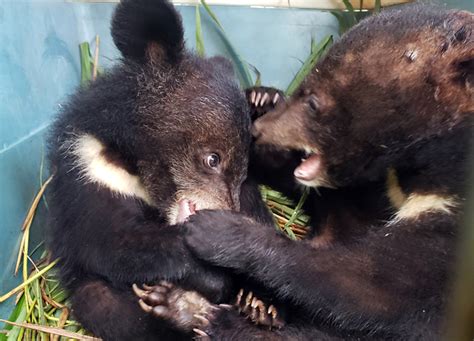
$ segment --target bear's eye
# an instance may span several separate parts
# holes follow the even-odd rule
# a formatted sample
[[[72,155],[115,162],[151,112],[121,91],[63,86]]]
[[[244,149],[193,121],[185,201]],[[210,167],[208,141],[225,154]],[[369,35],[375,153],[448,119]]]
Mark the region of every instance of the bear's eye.
[[[311,95],[308,100],[308,104],[311,110],[316,113],[317,112],[319,111],[319,103],[318,99],[315,95]]]
[[[218,154],[216,153],[209,153],[205,158],[205,165],[209,167],[210,168],[214,169],[218,168],[218,167],[220,163],[220,158]]]

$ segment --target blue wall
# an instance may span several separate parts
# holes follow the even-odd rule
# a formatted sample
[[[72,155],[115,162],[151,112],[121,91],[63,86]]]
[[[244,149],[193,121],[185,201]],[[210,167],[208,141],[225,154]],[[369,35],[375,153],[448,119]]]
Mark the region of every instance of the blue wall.
[[[20,279],[12,276],[20,239],[20,227],[29,206],[40,185],[41,160],[45,152],[44,138],[52,118],[66,98],[78,84],[80,75],[78,44],[84,41],[92,41],[96,33],[101,37],[100,64],[105,67],[115,62],[118,56],[109,34],[109,22],[114,4],[65,3],[61,1],[0,1],[0,234],[0,295],[17,285]],[[215,11],[231,41],[244,59],[260,70],[265,84],[283,87],[287,85],[309,52],[311,36],[319,40],[326,35],[337,31],[337,25],[332,15],[320,12],[301,10],[255,9],[238,7],[215,7]],[[218,35],[206,14],[202,11],[203,31],[207,55],[213,55],[225,52]],[[183,16],[188,47],[193,47],[195,40],[195,7],[178,7]],[[41,204],[40,213],[32,228],[37,242],[41,240],[45,205]],[[11,299],[8,304],[0,304],[0,318],[7,317],[12,305]]]

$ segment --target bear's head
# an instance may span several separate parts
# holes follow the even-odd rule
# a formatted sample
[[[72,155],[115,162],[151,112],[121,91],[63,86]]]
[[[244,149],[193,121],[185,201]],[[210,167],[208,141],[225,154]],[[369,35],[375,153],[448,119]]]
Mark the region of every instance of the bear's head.
[[[460,11],[449,11],[435,7],[418,5],[404,7],[388,10],[364,20],[343,36],[329,51],[290,99],[256,121],[253,127],[257,145],[273,145],[285,150],[300,150],[303,160],[294,172],[296,179],[303,184],[311,186],[338,187],[365,181],[375,180],[384,175],[389,167],[397,167],[403,163],[405,167],[423,167],[422,163],[450,162],[452,150],[431,148],[431,155],[425,159],[407,161],[407,156],[420,154],[427,145],[472,125],[474,109],[474,18],[472,13]]]
[[[170,223],[182,221],[195,210],[210,208],[239,210],[241,185],[247,174],[248,152],[250,141],[250,122],[247,105],[243,94],[236,83],[230,62],[221,57],[199,58],[184,49],[183,32],[180,16],[167,0],[123,0],[117,6],[112,22],[112,36],[123,57],[121,63],[75,96],[64,112],[65,119],[59,121],[57,131],[62,131],[59,143],[71,159],[69,166],[78,171],[84,179],[108,188],[117,194],[139,198],[161,211]]]

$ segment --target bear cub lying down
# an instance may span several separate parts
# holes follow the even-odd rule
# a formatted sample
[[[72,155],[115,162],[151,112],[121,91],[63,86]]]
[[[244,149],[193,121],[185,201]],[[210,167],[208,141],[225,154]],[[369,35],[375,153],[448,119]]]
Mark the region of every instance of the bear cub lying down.
[[[273,292],[274,296],[293,306],[285,327],[277,331],[267,331],[245,323],[235,312],[226,310],[209,312],[210,323],[200,332],[215,339],[352,339],[435,340],[441,337],[452,278],[458,232],[465,199],[468,157],[473,138],[474,108],[474,14],[466,12],[421,5],[413,5],[384,11],[363,21],[344,35],[318,64],[293,96],[286,100],[262,87],[248,92],[251,104],[275,108],[255,121],[253,128],[255,140],[250,166],[260,180],[293,195],[298,191],[296,182],[319,189],[307,200],[305,209],[312,217],[312,236],[301,242],[291,241],[234,212],[213,210],[200,212],[190,218],[184,238],[187,245],[203,261],[250,276]]]
[[[163,319],[158,319],[142,311],[132,290],[132,283],[157,283],[161,280],[167,280],[189,290],[195,290],[214,303],[228,302],[235,297],[237,286],[235,277],[221,269],[217,269],[194,258],[184,244],[182,223],[194,212],[204,209],[223,209],[239,211],[269,226],[273,221],[262,201],[257,187],[247,175],[248,155],[251,137],[248,107],[243,93],[236,84],[230,63],[221,57],[205,59],[197,57],[184,48],[181,19],[171,4],[163,0],[122,0],[115,12],[112,22],[112,36],[123,57],[117,66],[86,88],[79,90],[71,99],[55,123],[51,134],[49,155],[54,176],[50,189],[51,228],[49,242],[53,257],[60,259],[59,267],[62,284],[69,290],[73,314],[86,329],[105,340],[188,339],[192,337],[192,329],[178,330]],[[180,323],[193,323],[194,316],[190,315]]]

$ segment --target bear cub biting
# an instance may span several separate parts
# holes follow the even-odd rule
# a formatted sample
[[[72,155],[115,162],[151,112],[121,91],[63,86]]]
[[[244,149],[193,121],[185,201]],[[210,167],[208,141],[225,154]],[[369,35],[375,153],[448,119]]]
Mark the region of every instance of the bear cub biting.
[[[278,185],[291,196],[300,184],[319,189],[306,202],[306,212],[311,214],[313,233],[308,239],[298,242],[291,241],[280,235],[263,230],[238,213],[213,210],[198,212],[187,223],[186,243],[198,257],[212,264],[249,275],[269,289],[279,298],[297,306],[297,310],[284,328],[274,332],[259,330],[254,326],[245,325],[231,310],[212,315],[211,323],[202,331],[212,338],[225,339],[244,339],[347,339],[434,340],[442,338],[445,313],[452,281],[458,233],[465,199],[468,158],[473,140],[474,107],[474,17],[472,13],[417,4],[388,10],[364,20],[344,35],[318,64],[293,96],[283,101],[261,88],[249,93],[250,102],[255,106],[274,104],[274,111],[259,113],[253,127],[255,143],[250,166],[264,182]]]
[[[265,224],[271,224],[272,220],[261,199],[257,186],[247,177],[248,153],[250,142],[250,122],[246,100],[235,81],[230,62],[220,57],[206,59],[195,56],[184,48],[181,19],[171,4],[163,0],[123,0],[117,6],[112,22],[112,37],[123,57],[119,64],[86,88],[80,89],[71,99],[56,121],[51,134],[49,155],[52,169],[55,173],[49,192],[51,223],[49,245],[53,258],[58,258],[61,283],[69,290],[73,314],[86,329],[105,340],[188,339],[192,336],[188,331],[177,331],[171,324],[142,311],[132,290],[132,283],[155,283],[166,280],[188,290],[196,290],[213,303],[228,302],[234,293],[233,277],[223,270],[218,270],[195,259],[184,245],[182,223],[195,212],[204,209],[223,209],[239,211]]]

